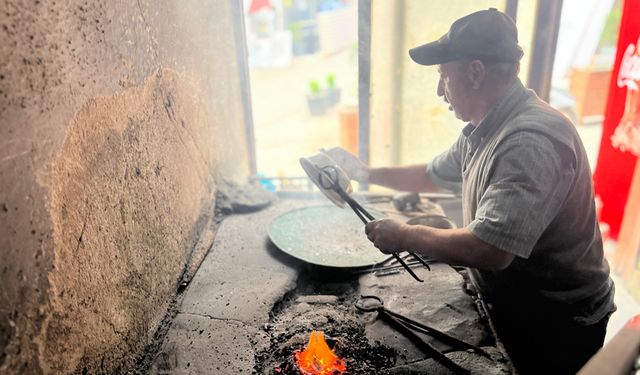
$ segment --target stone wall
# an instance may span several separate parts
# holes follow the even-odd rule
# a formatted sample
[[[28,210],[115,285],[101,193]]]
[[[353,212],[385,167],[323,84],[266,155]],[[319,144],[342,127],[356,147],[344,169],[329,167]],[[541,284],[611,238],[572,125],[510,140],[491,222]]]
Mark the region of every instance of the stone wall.
[[[231,2],[224,0],[61,1],[5,1],[0,4],[0,290],[0,373],[121,373],[130,371],[162,319],[191,252],[213,212],[216,177],[239,179],[249,174]]]

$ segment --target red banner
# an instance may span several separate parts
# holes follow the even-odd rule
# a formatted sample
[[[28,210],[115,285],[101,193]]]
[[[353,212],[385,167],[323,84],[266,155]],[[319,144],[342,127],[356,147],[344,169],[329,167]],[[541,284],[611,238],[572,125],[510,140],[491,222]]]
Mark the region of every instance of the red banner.
[[[633,329],[640,330],[640,315],[636,315],[636,316],[629,320],[625,326],[627,328]]]
[[[610,226],[610,237],[617,239],[638,155],[633,153],[640,152],[640,97],[638,87],[640,83],[640,0],[625,0],[620,25],[615,63],[611,79],[599,153],[594,176],[594,188],[602,203],[602,209],[599,219]]]

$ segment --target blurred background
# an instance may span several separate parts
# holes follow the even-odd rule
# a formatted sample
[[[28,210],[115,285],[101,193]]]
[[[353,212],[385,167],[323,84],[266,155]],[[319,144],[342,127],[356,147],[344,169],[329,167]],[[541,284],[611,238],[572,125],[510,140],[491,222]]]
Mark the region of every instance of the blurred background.
[[[523,82],[531,86],[550,76],[550,85],[541,96],[570,118],[583,134],[594,166],[599,143],[600,130],[607,98],[607,89],[615,56],[621,1],[608,0],[594,1],[565,0],[558,9],[537,9],[540,5],[537,0],[503,1],[464,1],[430,2],[408,0],[404,1],[373,1],[366,10],[372,22],[368,31],[369,55],[360,56],[370,71],[368,106],[369,158],[371,165],[394,165],[426,162],[446,149],[457,137],[464,124],[456,119],[436,93],[438,78],[436,68],[417,65],[409,59],[407,49],[442,36],[455,19],[479,9],[494,7],[513,13],[518,23],[520,42],[525,52],[520,75]],[[265,177],[290,178],[303,176],[297,158],[316,152],[321,148],[339,145],[358,154],[358,0],[244,0],[253,117],[258,174]],[[562,13],[553,15],[560,20],[556,35],[535,28],[539,12],[549,14],[554,11]],[[534,52],[536,31],[544,43],[557,38],[557,48],[544,54]],[[540,72],[529,69],[537,59],[536,65],[552,64]]]

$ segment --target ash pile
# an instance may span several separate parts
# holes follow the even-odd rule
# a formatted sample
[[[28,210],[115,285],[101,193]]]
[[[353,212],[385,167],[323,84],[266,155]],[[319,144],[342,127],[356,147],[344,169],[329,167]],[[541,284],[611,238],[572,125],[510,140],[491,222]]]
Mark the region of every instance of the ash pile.
[[[270,321],[262,327],[269,338],[269,345],[256,354],[254,374],[390,374],[507,374],[512,373],[508,360],[492,334],[487,317],[482,314],[470,292],[465,290],[466,283],[464,274],[446,265],[433,264],[431,272],[423,268],[417,272],[432,286],[417,285],[408,275],[401,273],[380,277],[373,274],[365,274],[355,278],[348,272],[310,266],[299,278],[296,289],[292,291],[273,309]],[[378,296],[390,311],[419,320],[438,330],[479,348],[481,353],[447,344],[428,334],[419,333],[420,338],[442,353],[460,368],[451,368],[424,352],[375,312],[362,312],[355,307],[362,295]],[[326,344],[345,367],[316,366],[314,371],[305,371],[299,356],[311,346],[310,334],[315,331],[323,332]]]

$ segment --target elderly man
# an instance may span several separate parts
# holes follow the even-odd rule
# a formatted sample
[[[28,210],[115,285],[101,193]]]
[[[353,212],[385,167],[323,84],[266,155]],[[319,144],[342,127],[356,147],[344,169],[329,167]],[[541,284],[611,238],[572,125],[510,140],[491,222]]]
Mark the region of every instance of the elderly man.
[[[448,33],[438,40],[409,50],[410,57],[421,65],[437,65],[440,77],[437,92],[459,119],[468,123],[455,143],[445,152],[426,165],[384,168],[370,168],[339,147],[328,151],[353,179],[406,191],[423,192],[458,187],[462,192],[464,227],[450,230],[410,225],[387,219],[374,221],[366,226],[366,235],[384,253],[410,250],[451,264],[469,266],[472,280],[488,301],[492,318],[499,336],[518,371],[524,374],[573,374],[602,346],[609,316],[616,309],[613,302],[614,288],[605,259],[597,220],[589,164],[582,144],[571,122],[524,87],[517,77],[522,51],[518,45],[516,25],[510,17],[494,9],[469,14],[453,23]]]

